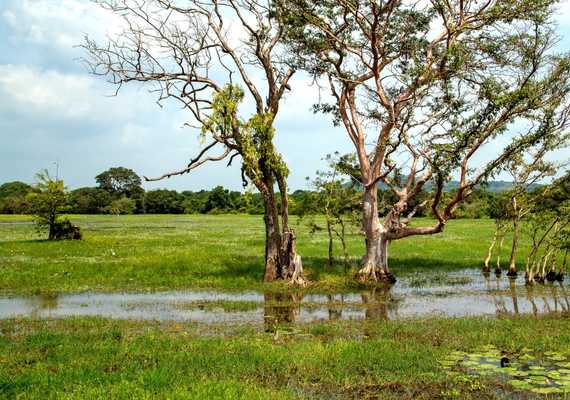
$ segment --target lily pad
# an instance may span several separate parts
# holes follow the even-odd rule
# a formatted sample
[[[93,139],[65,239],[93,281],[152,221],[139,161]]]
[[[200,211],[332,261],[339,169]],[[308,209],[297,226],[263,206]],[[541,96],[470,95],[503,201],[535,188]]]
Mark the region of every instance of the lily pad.
[[[530,367],[529,365],[529,370],[534,371],[543,371],[546,369],[542,366],[536,365],[531,365]]]
[[[531,392],[539,394],[551,394],[562,393],[563,391],[562,389],[555,387],[542,387],[538,388],[534,388],[530,389]]]
[[[528,382],[520,380],[509,380],[507,383],[514,387],[514,388],[524,390],[529,390],[533,388],[533,386]]]
[[[479,369],[495,369],[500,368],[497,365],[493,364],[480,364],[474,368]]]

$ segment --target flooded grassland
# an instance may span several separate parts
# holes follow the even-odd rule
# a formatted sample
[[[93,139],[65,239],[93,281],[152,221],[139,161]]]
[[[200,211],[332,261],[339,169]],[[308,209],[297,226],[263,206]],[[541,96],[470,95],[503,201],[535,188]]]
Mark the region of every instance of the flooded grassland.
[[[232,216],[206,217],[141,216],[116,219],[112,217],[80,217],[78,222],[84,226],[85,240],[80,243],[48,243],[38,240],[32,226],[12,217],[0,226],[0,398],[45,398],[294,399],[426,399],[438,398],[485,399],[570,398],[570,288],[564,283],[525,286],[521,276],[516,280],[482,276],[480,263],[493,228],[491,221],[454,221],[444,235],[394,244],[392,264],[399,279],[394,287],[356,287],[341,261],[336,269],[325,267],[326,238],[319,234],[311,236],[299,225],[299,246],[313,284],[304,290],[294,290],[283,285],[261,285],[262,224],[257,217]],[[354,234],[348,244],[355,264],[361,251],[360,238]]]

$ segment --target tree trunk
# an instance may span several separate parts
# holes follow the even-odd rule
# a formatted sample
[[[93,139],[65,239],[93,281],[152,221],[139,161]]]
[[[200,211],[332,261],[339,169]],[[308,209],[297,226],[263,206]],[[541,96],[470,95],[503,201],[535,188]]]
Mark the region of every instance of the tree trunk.
[[[503,247],[505,236],[504,232],[503,235],[501,237],[499,244],[497,258],[497,262],[495,270],[495,275],[499,276],[502,274],[501,263],[501,252]]]
[[[279,226],[279,221],[277,207],[274,194],[272,190],[264,190],[262,194],[264,202],[264,219],[266,235],[265,240],[265,265],[264,282],[271,282],[277,280],[281,275],[280,254],[281,242],[281,238]]]
[[[363,228],[365,236],[366,249],[366,253],[363,259],[363,265],[357,274],[358,280],[364,283],[384,282],[395,283],[395,278],[391,273],[388,266],[388,252],[389,242],[384,228],[381,224],[378,216],[377,199],[377,189],[376,187],[369,189],[365,189],[363,200]]]
[[[328,242],[328,266],[331,267],[333,266],[334,259],[333,252],[333,234],[331,225],[331,221],[327,215],[327,219],[326,224],[327,224]]]
[[[281,273],[280,279],[286,280],[293,284],[304,286],[309,282],[305,279],[301,256],[297,253],[296,246],[296,238],[293,231],[289,226],[288,191],[285,177],[280,174],[276,174],[281,198],[282,232],[282,241],[280,251]]]
[[[499,228],[496,228],[493,239],[490,245],[488,250],[488,254],[484,262],[484,264],[483,273],[487,273],[488,275],[491,271],[490,264],[491,257],[492,259],[493,250],[497,241],[497,240],[499,233]]]
[[[507,276],[516,277],[517,275],[516,262],[516,258],[518,246],[519,238],[519,224],[520,214],[517,206],[517,202],[516,197],[512,197],[512,201],[514,213],[513,214],[513,234],[511,250],[509,265]]]
[[[342,247],[345,265],[345,270],[349,268],[350,266],[350,261],[346,242],[345,233],[345,224],[342,218],[338,220],[341,226],[341,230],[340,239]]]

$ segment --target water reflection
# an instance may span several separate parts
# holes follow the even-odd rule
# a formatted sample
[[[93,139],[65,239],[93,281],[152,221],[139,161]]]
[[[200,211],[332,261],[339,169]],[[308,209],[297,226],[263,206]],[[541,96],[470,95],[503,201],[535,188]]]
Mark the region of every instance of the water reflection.
[[[438,280],[437,284],[418,287],[402,278],[396,285],[354,293],[332,294],[307,294],[301,291],[294,291],[289,293],[257,292],[232,293],[207,291],[191,291],[152,293],[92,293],[22,297],[0,297],[0,319],[19,317],[44,318],[59,318],[71,316],[95,316],[109,318],[172,321],[190,321],[209,324],[254,324],[269,331],[280,325],[329,320],[382,320],[436,315],[454,317],[482,315],[495,316],[506,316],[523,314],[570,313],[570,304],[566,287],[561,283],[528,286],[524,284],[524,278],[514,279],[483,276],[477,271],[463,271],[446,275],[447,280]]]
[[[296,323],[301,312],[301,302],[305,294],[299,292],[283,293],[267,292],[264,295],[264,324],[266,332],[274,332],[277,326],[285,324],[291,324]]]
[[[365,318],[372,320],[387,320],[391,314],[396,314],[398,301],[391,294],[392,286],[385,285],[383,286],[377,287],[367,292],[361,294],[362,302],[365,309]]]
[[[495,306],[497,315],[517,315],[529,313],[535,316],[542,314],[558,313],[556,314],[567,313],[570,311],[570,305],[566,289],[561,282],[542,285],[517,285],[516,279],[508,278],[508,297],[503,294],[500,280],[496,279],[492,284],[490,277],[485,275],[485,286],[489,296]],[[527,300],[520,307],[521,300]],[[519,291],[524,291],[523,295]]]

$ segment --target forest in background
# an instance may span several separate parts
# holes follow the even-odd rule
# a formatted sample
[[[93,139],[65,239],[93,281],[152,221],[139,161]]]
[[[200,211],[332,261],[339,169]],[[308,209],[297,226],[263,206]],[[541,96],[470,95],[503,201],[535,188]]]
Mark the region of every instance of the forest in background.
[[[70,214],[113,214],[117,215],[134,214],[242,214],[262,215],[264,211],[261,195],[256,190],[232,191],[218,185],[210,190],[188,191],[180,191],[161,189],[144,191],[141,178],[132,170],[122,167],[114,167],[96,176],[97,186],[79,188],[67,191],[67,206],[64,212]],[[512,188],[512,183],[503,181],[492,181],[476,189],[471,197],[457,209],[456,218],[480,218],[493,217],[493,210],[502,194]],[[29,195],[36,190],[34,186],[17,180],[0,185],[0,214],[32,214]],[[290,194],[290,213],[299,216],[318,213],[319,207],[327,193],[322,186],[317,185],[313,190],[296,190]],[[390,190],[379,184],[378,195],[385,207],[379,207],[381,215],[385,213],[394,196]],[[359,187],[350,185],[346,179],[343,184],[347,192],[353,194],[347,202],[348,208],[358,209]],[[457,189],[451,181],[446,188],[445,195],[451,197]],[[418,198],[418,204],[425,200],[429,195],[429,186]],[[431,216],[429,210],[419,209],[415,216]],[[534,190],[541,185],[534,185],[528,190]]]

